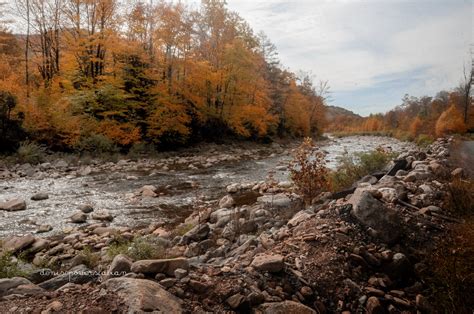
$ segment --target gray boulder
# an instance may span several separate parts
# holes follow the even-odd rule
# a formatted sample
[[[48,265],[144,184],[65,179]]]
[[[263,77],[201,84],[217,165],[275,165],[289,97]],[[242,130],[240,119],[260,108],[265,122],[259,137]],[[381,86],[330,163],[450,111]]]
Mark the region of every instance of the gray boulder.
[[[146,312],[161,313],[184,313],[181,305],[182,301],[178,298],[164,289],[160,284],[146,279],[125,278],[121,278],[114,278],[110,279],[105,282],[106,289],[115,293],[123,300],[127,308],[126,313],[142,313]]]
[[[98,274],[88,268],[84,265],[80,265],[73,268],[69,271],[56,277],[50,279],[43,282],[39,284],[40,287],[47,290],[55,290],[59,288],[68,283],[83,284],[94,281],[98,280]]]
[[[352,210],[351,214],[362,224],[375,230],[380,238],[387,243],[393,243],[397,241],[401,235],[401,222],[396,212],[385,207],[383,203],[373,197],[371,193],[359,187],[354,193],[349,200],[349,202],[352,206]]]
[[[181,268],[187,270],[189,269],[189,261],[185,258],[176,258],[172,259],[168,259],[146,260],[142,260],[134,262],[131,267],[131,271],[135,273],[151,274],[164,273],[170,276],[173,276],[176,269]]]
[[[0,297],[4,296],[9,294],[8,291],[17,287],[21,285],[25,285],[32,284],[28,279],[20,277],[14,277],[12,278],[6,278],[0,279]]]

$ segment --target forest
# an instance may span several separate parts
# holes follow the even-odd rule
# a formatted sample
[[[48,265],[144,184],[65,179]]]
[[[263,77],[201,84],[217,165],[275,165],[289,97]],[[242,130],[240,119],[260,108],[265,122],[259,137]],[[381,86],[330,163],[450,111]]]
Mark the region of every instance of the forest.
[[[262,33],[255,34],[249,25],[235,12],[229,11],[224,0],[203,0],[200,6],[193,8],[180,2],[160,1],[154,4],[137,1],[128,3],[111,0],[17,0],[12,4],[17,16],[9,21],[5,13],[0,18],[0,134],[2,150],[14,151],[21,142],[34,142],[58,151],[77,151],[118,150],[125,152],[137,145],[166,149],[206,140],[219,141],[226,138],[268,141],[275,137],[296,137],[320,135],[324,132],[382,132],[405,139],[430,138],[446,133],[463,132],[474,127],[470,90],[472,75],[467,75],[459,87],[448,92],[441,92],[434,97],[404,97],[400,106],[384,114],[375,114],[365,118],[343,114],[327,119],[326,100],[329,90],[327,82],[313,83],[311,74],[294,74],[280,63],[275,45]],[[8,12],[8,6],[3,2],[0,12]],[[22,30],[20,36],[13,29]]]
[[[324,97],[317,90],[308,76],[299,77],[287,70],[279,63],[275,47],[263,33],[255,34],[246,22],[236,13],[228,10],[224,0],[204,0],[198,10],[194,10],[180,2],[161,1],[153,5],[138,2],[128,5],[115,0],[17,0],[14,5],[21,14],[15,21],[26,29],[25,34],[15,36],[5,18],[1,29],[0,54],[0,96],[2,107],[2,147],[15,147],[18,141],[28,139],[45,145],[52,149],[68,151],[90,149],[111,144],[125,150],[138,143],[144,143],[166,148],[201,140],[219,139],[223,136],[256,140],[264,140],[273,135],[303,136],[321,133],[324,119]]]

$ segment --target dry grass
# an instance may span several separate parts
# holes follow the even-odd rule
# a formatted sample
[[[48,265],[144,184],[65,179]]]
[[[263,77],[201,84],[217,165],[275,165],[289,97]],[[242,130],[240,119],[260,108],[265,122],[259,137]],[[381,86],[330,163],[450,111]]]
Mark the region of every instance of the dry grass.
[[[431,276],[424,278],[431,288],[432,292],[431,300],[434,306],[446,313],[471,313],[474,306],[474,267],[474,217],[470,217],[465,223],[455,226],[450,234],[429,260],[429,269],[431,269]]]

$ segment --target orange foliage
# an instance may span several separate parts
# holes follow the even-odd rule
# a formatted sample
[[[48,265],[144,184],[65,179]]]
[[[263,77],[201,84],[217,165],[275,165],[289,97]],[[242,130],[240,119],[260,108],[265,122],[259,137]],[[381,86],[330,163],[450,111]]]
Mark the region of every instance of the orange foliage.
[[[113,120],[107,120],[100,121],[98,125],[98,133],[102,134],[111,140],[115,143],[121,145],[128,145],[141,141],[140,132],[138,128],[130,123],[119,123]]]
[[[421,119],[417,116],[413,121],[410,126],[410,128],[409,130],[412,137],[415,138],[420,134],[422,129],[423,123]]]
[[[442,113],[436,123],[436,135],[439,136],[455,133],[462,133],[466,132],[467,128],[464,122],[463,117],[461,113],[453,103],[447,110]]]

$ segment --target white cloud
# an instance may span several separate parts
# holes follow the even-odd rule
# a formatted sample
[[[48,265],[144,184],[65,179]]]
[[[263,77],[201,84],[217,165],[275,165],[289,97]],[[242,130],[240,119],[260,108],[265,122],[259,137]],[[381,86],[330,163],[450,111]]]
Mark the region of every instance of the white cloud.
[[[375,87],[386,77],[408,75],[417,69],[424,69],[416,75],[416,81],[407,79],[406,87],[401,85],[398,100],[407,92],[415,95],[430,94],[457,85],[462,74],[463,63],[467,63],[469,59],[469,45],[472,41],[472,3],[468,1],[369,1],[255,1],[229,0],[229,7],[238,12],[258,31],[263,30],[278,47],[282,62],[293,70],[311,70],[319,79],[329,80],[333,91],[338,92],[358,91]],[[393,99],[387,99],[386,106],[393,105]]]

